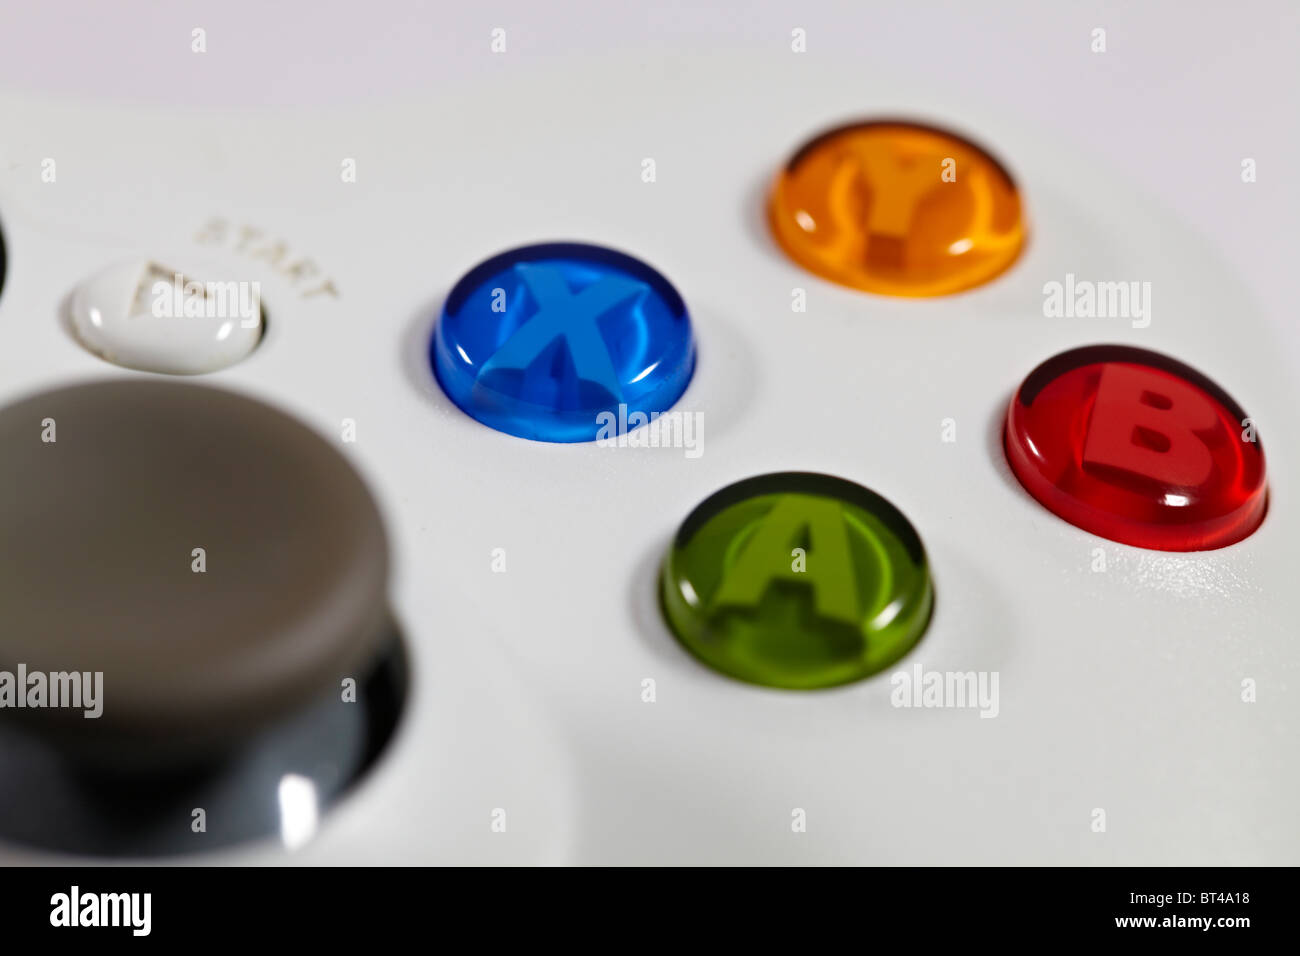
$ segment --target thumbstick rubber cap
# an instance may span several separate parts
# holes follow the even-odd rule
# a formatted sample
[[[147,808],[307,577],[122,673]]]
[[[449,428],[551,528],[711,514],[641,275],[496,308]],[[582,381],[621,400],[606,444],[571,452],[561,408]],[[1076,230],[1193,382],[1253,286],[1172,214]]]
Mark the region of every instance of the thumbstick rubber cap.
[[[23,707],[0,711],[62,748],[161,763],[178,754],[196,756],[227,748],[321,695],[345,676],[362,677],[390,634],[386,595],[388,548],[377,506],[358,473],[328,441],[289,416],[259,401],[216,388],[162,381],[112,381],[47,390],[0,410],[0,634],[0,671],[102,673],[102,715],[91,719],[79,708]]]

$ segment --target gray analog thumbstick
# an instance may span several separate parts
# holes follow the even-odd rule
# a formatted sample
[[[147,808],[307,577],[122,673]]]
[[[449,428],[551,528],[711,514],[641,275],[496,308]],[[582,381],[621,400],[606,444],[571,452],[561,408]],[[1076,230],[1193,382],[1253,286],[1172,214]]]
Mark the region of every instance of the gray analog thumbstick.
[[[213,387],[135,378],[78,385],[39,393],[0,410],[0,668],[23,701],[1,699],[0,721],[10,722],[79,761],[152,769],[212,759],[303,708],[349,676],[362,676],[392,634],[387,601],[388,548],[377,506],[359,475],[331,443],[289,416],[257,400]],[[102,675],[98,717],[71,701],[76,675]],[[44,702],[33,695],[32,675],[45,675]]]

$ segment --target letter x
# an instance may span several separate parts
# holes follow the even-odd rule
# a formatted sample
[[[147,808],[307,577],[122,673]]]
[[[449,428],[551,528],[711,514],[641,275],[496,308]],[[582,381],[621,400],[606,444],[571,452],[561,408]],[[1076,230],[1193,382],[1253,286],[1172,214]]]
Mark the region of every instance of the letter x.
[[[520,263],[514,267],[539,307],[482,366],[479,376],[498,371],[526,372],[557,339],[563,339],[579,379],[599,385],[617,400],[621,400],[621,384],[596,321],[610,309],[648,291],[644,283],[618,276],[606,276],[574,296],[558,269],[550,266]]]

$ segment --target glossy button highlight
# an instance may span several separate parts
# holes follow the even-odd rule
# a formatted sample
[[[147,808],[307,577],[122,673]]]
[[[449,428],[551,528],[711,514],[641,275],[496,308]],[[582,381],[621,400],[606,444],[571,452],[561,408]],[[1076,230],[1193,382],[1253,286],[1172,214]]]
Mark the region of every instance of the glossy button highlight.
[[[978,286],[998,276],[1016,260],[1024,244],[1026,232],[1018,188],[998,161],[974,143],[938,128],[899,120],[851,124],[818,136],[801,147],[778,176],[769,201],[769,221],[777,242],[793,260],[813,273],[844,285],[874,293],[912,297],[939,296]]]
[[[494,256],[468,272],[450,292],[430,345],[430,360],[441,387],[463,411],[492,428],[520,437],[553,442],[582,442],[615,435],[672,406],[685,390],[695,367],[695,343],[685,302],[667,279],[649,265],[623,253],[591,244],[557,243],[522,247]]]
[[[112,266],[82,283],[73,293],[70,306],[72,324],[78,338],[91,351],[113,364],[143,371],[181,375],[200,374],[220,370],[241,361],[258,346],[265,327],[257,282],[216,280],[210,275],[197,276],[153,260],[133,260]]]
[[[1038,501],[1068,522],[1100,536],[1142,548],[1170,551],[1213,550],[1250,536],[1262,521],[1267,502],[1264,454],[1252,421],[1226,392],[1198,371],[1157,352],[1122,346],[1093,346],[1067,351],[1043,363],[1026,378],[1010,404],[1004,434],[1006,455],[1017,478]]]
[[[700,504],[684,521],[661,568],[660,587],[662,606],[673,633],[694,655],[723,674],[753,683],[792,689],[824,688],[865,678],[886,668],[907,653],[922,636],[931,615],[933,596],[928,562],[919,536],[901,513],[882,497],[847,480],[822,474],[780,473],[751,478],[724,488]]]

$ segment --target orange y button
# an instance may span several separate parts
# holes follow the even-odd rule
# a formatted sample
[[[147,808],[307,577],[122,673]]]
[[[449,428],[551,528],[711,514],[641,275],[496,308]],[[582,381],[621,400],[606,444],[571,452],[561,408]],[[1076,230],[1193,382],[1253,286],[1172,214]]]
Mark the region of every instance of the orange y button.
[[[769,219],[776,239],[790,257],[809,271],[844,285],[879,294],[915,297],[944,295],[981,285],[1007,269],[1022,251],[1026,233],[1018,188],[999,162],[974,143],[937,128],[900,121],[878,121],[845,126],[816,137],[799,149],[776,178],[769,206]]]

